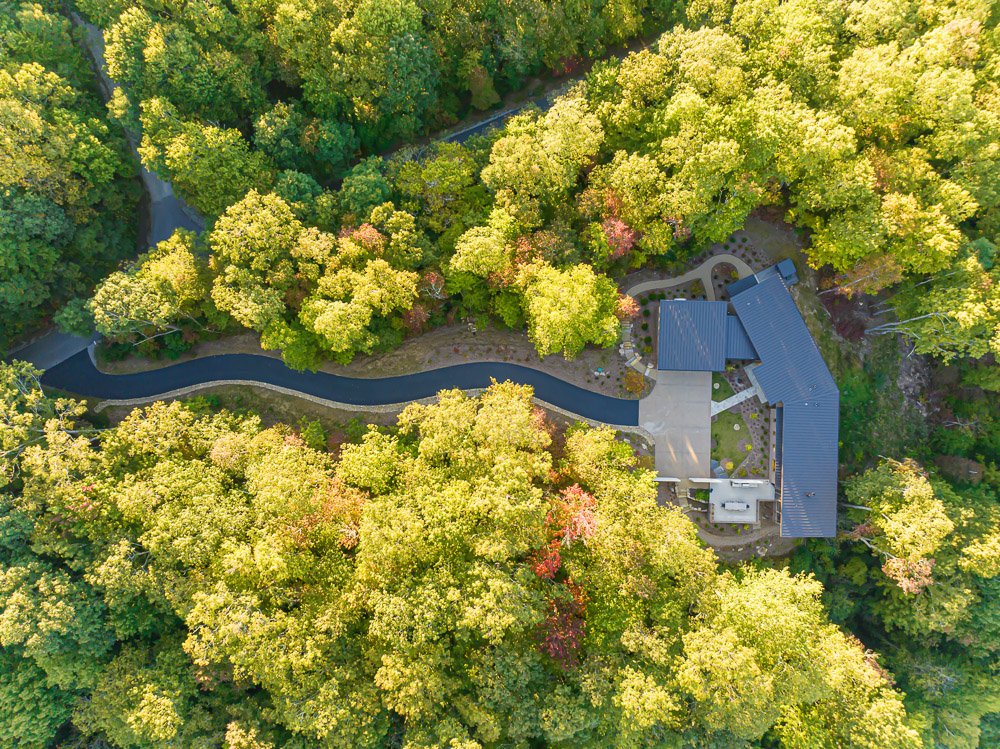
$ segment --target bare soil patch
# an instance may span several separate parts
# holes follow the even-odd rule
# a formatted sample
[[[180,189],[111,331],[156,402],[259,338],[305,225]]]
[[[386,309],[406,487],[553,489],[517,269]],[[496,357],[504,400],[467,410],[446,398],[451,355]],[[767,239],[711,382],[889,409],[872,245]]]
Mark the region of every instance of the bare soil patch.
[[[832,320],[835,332],[842,338],[849,341],[859,342],[864,339],[866,330],[870,324],[867,312],[867,305],[865,299],[859,296],[848,298],[844,295],[832,293],[823,293],[818,297]]]

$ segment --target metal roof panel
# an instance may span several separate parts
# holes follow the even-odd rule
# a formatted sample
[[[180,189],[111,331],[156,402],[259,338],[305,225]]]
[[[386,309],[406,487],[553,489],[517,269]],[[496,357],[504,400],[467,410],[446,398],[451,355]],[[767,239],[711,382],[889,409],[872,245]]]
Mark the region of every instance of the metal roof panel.
[[[839,403],[835,396],[827,395],[818,400],[787,405],[782,410],[783,423],[781,453],[781,535],[787,537],[832,537],[836,535]]]
[[[781,449],[781,535],[791,537],[828,537],[836,534],[836,516],[839,422],[839,391],[781,275],[773,274],[739,291],[732,298],[733,307],[761,360],[753,373],[770,405],[782,405]]]
[[[716,302],[677,300],[664,300],[660,302],[658,340],[658,369],[678,371],[724,371],[726,362],[726,332],[727,302]]]
[[[726,359],[753,360],[759,358],[743,325],[735,315],[727,315],[726,324]]]
[[[779,275],[774,275],[732,297],[733,307],[750,338],[762,362],[755,373],[767,399],[771,404],[814,398],[824,393],[837,393],[836,385],[783,280]]]

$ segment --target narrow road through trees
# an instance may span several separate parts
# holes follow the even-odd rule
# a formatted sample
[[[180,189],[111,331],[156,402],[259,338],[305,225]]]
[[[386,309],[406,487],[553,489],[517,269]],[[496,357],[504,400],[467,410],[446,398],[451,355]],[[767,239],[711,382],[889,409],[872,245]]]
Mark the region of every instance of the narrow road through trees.
[[[469,390],[489,387],[492,380],[513,382],[533,386],[536,399],[591,421],[626,427],[638,425],[639,401],[614,398],[581,388],[538,370],[503,362],[481,362],[458,365],[406,375],[380,379],[350,378],[322,372],[312,373],[291,370],[279,360],[270,357],[246,354],[219,355],[192,360],[161,369],[126,375],[111,375],[99,371],[85,350],[43,373],[42,383],[78,395],[123,401],[152,399],[215,384],[268,385],[334,402],[358,406],[375,406],[401,404],[434,396],[442,389],[455,388]]]
[[[205,222],[195,211],[173,192],[172,186],[144,167],[137,149],[136,134],[126,131],[126,135],[139,168],[141,178],[149,200],[149,225],[146,240],[150,247],[170,237],[177,228],[183,228],[198,232],[204,231]],[[110,99],[118,84],[108,76],[104,55],[105,44],[102,30],[93,24],[87,22],[73,11],[70,16],[73,23],[84,32],[84,39],[100,89],[106,102]]]

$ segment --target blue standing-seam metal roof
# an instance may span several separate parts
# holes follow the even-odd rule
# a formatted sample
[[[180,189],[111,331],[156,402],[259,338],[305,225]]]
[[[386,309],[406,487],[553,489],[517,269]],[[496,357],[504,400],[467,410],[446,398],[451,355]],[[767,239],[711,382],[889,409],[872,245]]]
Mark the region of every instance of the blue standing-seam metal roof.
[[[727,359],[752,360],[759,358],[745,329],[737,317],[727,313],[729,303],[712,301],[665,300],[660,302],[658,341],[658,369],[677,371],[725,371]]]
[[[726,358],[740,360],[757,360],[758,356],[746,331],[736,315],[728,315],[726,322]]]
[[[754,274],[740,279],[727,285],[727,291],[731,298],[742,291],[776,275],[783,278],[787,286],[795,285],[799,281],[794,263],[789,259],[785,259]]]
[[[780,466],[781,534],[790,537],[831,537],[836,535],[836,517],[839,423],[839,391],[787,287],[784,274],[777,272],[749,277],[729,286],[733,309],[748,334],[761,362],[753,371],[763,396],[773,406],[780,406],[780,443],[777,450]]]
[[[723,371],[726,365],[727,319],[728,304],[724,302],[690,301],[686,300],[664,300],[660,302],[658,328],[658,369],[681,371]]]
[[[774,266],[785,281],[787,286],[791,286],[799,282],[796,269],[794,263],[791,259],[786,258]]]

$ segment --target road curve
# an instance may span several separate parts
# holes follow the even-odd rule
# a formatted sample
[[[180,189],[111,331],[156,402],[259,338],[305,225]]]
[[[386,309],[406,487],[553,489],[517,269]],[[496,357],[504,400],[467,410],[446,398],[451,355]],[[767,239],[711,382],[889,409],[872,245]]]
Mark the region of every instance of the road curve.
[[[214,382],[240,380],[276,386],[319,398],[359,406],[400,404],[432,396],[446,388],[476,389],[488,387],[493,379],[531,385],[537,399],[590,420],[620,426],[638,426],[638,401],[615,398],[581,388],[538,370],[504,362],[482,362],[456,365],[412,374],[379,379],[351,378],[322,372],[312,373],[291,370],[278,359],[259,355],[231,354],[205,357],[146,372],[122,375],[105,374],[97,369],[87,351],[82,351],[43,373],[42,384],[82,396],[118,400],[153,398],[173,391]]]
[[[711,273],[715,266],[722,263],[728,263],[734,266],[737,270],[739,277],[743,278],[753,274],[752,268],[742,259],[729,253],[718,253],[709,257],[695,268],[680,276],[666,279],[657,279],[637,284],[628,289],[625,293],[629,296],[634,297],[641,293],[675,287],[696,280],[700,280],[705,288],[707,300],[714,301],[714,287],[712,282]]]

